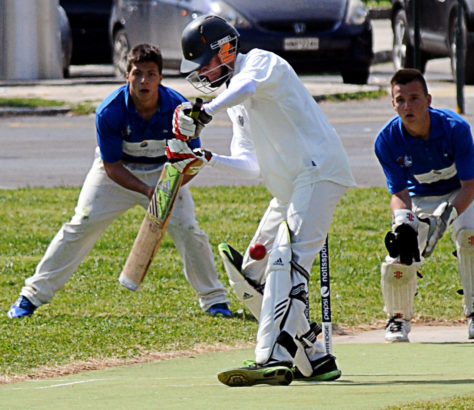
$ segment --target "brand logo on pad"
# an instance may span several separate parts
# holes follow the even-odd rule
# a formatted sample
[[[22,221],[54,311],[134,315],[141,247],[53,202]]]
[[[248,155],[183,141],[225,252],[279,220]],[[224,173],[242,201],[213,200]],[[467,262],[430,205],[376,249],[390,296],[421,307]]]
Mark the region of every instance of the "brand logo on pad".
[[[273,266],[284,266],[284,264],[281,258],[278,258],[273,264]]]
[[[394,277],[397,279],[401,279],[403,276],[403,272],[399,271],[397,271],[394,273]]]

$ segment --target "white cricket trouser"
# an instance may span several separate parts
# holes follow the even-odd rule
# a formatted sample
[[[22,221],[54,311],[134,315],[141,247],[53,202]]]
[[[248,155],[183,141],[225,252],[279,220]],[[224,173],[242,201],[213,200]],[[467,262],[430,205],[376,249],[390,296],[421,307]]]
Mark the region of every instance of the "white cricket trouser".
[[[262,243],[267,249],[271,249],[278,229],[282,221],[286,221],[292,236],[291,248],[293,255],[293,260],[303,267],[307,272],[311,271],[312,264],[323,245],[328,232],[333,214],[337,204],[346,192],[347,187],[328,181],[320,181],[295,187],[291,199],[287,204],[273,197],[250,244],[258,242]],[[243,267],[245,275],[259,284],[265,281],[264,275],[268,258],[268,254],[264,259],[257,261],[250,258],[248,248],[244,254]]]
[[[75,209],[75,213],[70,222],[64,224],[55,236],[37,267],[34,275],[26,280],[20,293],[37,306],[47,303],[72,275],[82,261],[90,251],[106,227],[127,210],[137,204],[147,209],[149,201],[147,197],[139,193],[124,188],[113,181],[107,176],[101,159],[96,152],[96,158],[85,180]],[[178,193],[170,222],[167,230],[183,260],[185,278],[198,293],[201,309],[206,310],[215,303],[227,303],[225,288],[219,280],[207,234],[200,229],[195,217],[193,200],[188,187],[182,186]],[[151,171],[131,170],[133,174],[149,185],[155,185],[161,173],[161,169]],[[123,251],[128,254],[129,249]]]

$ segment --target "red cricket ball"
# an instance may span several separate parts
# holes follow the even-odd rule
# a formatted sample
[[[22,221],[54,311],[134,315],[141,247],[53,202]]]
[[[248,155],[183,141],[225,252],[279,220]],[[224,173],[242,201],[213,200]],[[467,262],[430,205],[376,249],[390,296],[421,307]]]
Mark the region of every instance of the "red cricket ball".
[[[265,246],[261,243],[256,243],[252,244],[249,248],[249,254],[252,259],[256,260],[260,260],[264,258],[266,254],[266,250]]]

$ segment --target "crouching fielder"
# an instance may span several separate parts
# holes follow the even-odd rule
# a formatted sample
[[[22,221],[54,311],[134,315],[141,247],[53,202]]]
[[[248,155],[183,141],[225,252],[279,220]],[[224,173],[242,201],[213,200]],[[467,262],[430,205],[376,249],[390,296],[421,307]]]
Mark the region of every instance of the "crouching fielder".
[[[188,80],[202,92],[211,92],[226,82],[228,87],[220,95],[202,106],[206,113],[212,115],[226,108],[233,124],[232,157],[226,157],[203,151],[203,155],[211,166],[219,169],[243,173],[255,178],[260,175],[273,197],[252,241],[264,244],[268,252],[265,258],[257,261],[250,259],[248,249],[243,256],[228,245],[221,245],[220,250],[234,290],[259,321],[255,361],[248,366],[220,373],[219,380],[230,386],[259,384],[287,384],[292,382],[294,365],[296,375],[313,380],[333,380],[340,376],[334,357],[326,353],[322,344],[315,339],[320,329],[308,321],[308,278],[313,261],[324,243],[335,207],[349,186],[354,184],[347,157],[339,137],[318,106],[287,62],[271,52],[255,49],[246,54],[238,54],[239,32],[223,19],[215,16],[204,16],[194,20],[183,30],[182,43],[184,58],[181,64],[181,72],[189,73]],[[176,127],[181,128],[177,116]]]
[[[425,80],[419,71],[412,69],[398,70],[392,78],[392,104],[398,115],[389,121],[379,133],[375,143],[375,151],[386,176],[388,188],[391,194],[392,231],[387,234],[385,241],[389,254],[381,267],[381,286],[388,318],[385,335],[386,342],[407,342],[414,310],[413,305],[417,282],[417,271],[424,257],[429,257],[433,252],[437,243],[448,227],[452,224],[460,277],[464,295],[464,312],[468,320],[468,338],[474,339],[474,174],[474,143],[468,123],[453,111],[431,108],[431,96],[428,92]]]

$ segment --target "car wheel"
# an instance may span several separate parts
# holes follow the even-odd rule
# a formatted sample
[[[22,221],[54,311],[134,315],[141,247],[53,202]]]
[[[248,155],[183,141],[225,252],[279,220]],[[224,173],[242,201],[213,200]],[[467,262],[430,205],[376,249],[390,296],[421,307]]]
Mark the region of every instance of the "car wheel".
[[[393,44],[392,59],[396,71],[403,68],[412,68],[415,66],[414,55],[414,47],[410,44],[407,19],[405,11],[401,9],[397,11],[393,21]],[[428,59],[427,55],[420,50],[420,70],[423,74],[425,72],[426,64]]]
[[[114,36],[113,47],[113,60],[114,70],[116,77],[123,78],[126,76],[127,56],[130,49],[128,40],[124,30],[118,30]]]
[[[343,79],[343,83],[350,84],[367,84],[368,79],[370,74],[370,66],[366,66],[368,67],[358,68],[360,69],[354,69],[350,71],[342,72],[341,74]]]
[[[393,46],[392,57],[395,70],[413,66],[413,47],[409,43],[408,25],[405,10],[398,10],[395,15],[393,22]]]
[[[464,50],[463,54],[464,68],[465,75],[464,76],[464,80],[465,84],[474,84],[474,49],[465,43],[467,42],[466,26],[464,21],[462,25],[462,30]],[[450,58],[452,75],[455,82],[457,81],[457,60],[456,55],[457,51],[456,38],[457,20],[457,16],[452,19],[450,30]]]

